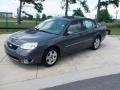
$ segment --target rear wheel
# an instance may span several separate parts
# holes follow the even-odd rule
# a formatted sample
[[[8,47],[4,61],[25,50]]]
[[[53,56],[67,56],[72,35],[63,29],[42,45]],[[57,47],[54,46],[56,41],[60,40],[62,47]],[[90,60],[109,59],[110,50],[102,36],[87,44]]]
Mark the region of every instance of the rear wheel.
[[[54,65],[57,61],[59,56],[59,53],[57,49],[53,47],[54,48],[48,48],[50,49],[46,50],[43,56],[43,63],[45,66],[49,66],[49,67]]]
[[[93,43],[92,48],[94,50],[95,50],[99,48],[101,43],[101,41],[99,37],[95,38],[95,39]]]

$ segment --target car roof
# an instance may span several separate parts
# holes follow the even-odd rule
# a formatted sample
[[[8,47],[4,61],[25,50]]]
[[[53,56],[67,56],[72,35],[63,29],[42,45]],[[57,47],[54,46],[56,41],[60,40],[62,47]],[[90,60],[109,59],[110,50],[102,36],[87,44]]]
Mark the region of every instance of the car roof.
[[[56,19],[63,20],[71,21],[83,19],[90,19],[90,18],[83,17],[77,16],[59,16],[57,17],[52,17],[52,19]],[[91,20],[92,20],[93,19],[91,19]]]

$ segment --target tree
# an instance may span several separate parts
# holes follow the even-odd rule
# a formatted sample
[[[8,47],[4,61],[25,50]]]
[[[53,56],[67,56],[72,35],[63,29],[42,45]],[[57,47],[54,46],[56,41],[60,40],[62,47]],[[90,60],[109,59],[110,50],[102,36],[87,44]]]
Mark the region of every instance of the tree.
[[[34,6],[34,7],[37,11],[37,12],[41,13],[43,9],[43,7],[42,2],[46,0],[19,0],[20,2],[20,6],[17,12],[18,12],[18,16],[17,23],[20,24],[21,17],[21,13],[22,9],[21,11],[22,8],[25,4],[26,3],[35,5]]]
[[[48,19],[52,18],[52,16],[47,16],[47,20]]]
[[[105,7],[107,9],[109,5],[113,5],[115,7],[119,7],[119,0],[107,0],[105,1],[101,1],[101,8],[102,6]]]
[[[119,10],[116,10],[116,21],[118,16]]]
[[[29,18],[26,16],[22,16],[21,19],[23,20],[27,20]]]
[[[76,3],[76,0],[62,0],[63,6],[62,4],[62,9],[65,9],[65,16],[69,16],[68,15],[69,4],[73,4]]]
[[[46,0],[20,0],[21,3],[22,1],[24,6],[25,4],[26,3],[35,5],[34,6],[34,8],[38,11],[36,12],[40,12],[41,13],[43,9],[43,7],[42,2]]]
[[[86,5],[87,0],[62,0],[63,6],[62,4],[62,9],[65,9],[65,16],[68,16],[68,12],[69,6],[70,4],[74,4],[78,2],[79,2],[82,7],[83,7],[86,12],[89,12],[89,9],[87,3]]]
[[[100,14],[99,21],[110,22],[112,21],[112,18],[109,13],[107,9],[102,9],[100,12]]]
[[[101,0],[98,0],[98,4],[97,15],[97,21],[99,21],[100,14],[101,2],[100,4]]]
[[[113,5],[115,7],[119,7],[119,2],[120,0],[106,0],[104,1],[98,0],[98,6],[97,4],[98,7],[97,14],[97,18],[98,22],[99,20],[100,11],[101,7],[105,7],[105,9],[107,9],[109,5]]]
[[[27,20],[28,19],[29,20],[33,20],[33,15],[26,13],[28,12],[23,11],[21,12],[28,16]]]
[[[77,10],[73,10],[73,16],[79,16],[84,17],[84,15],[81,9],[79,8],[75,9]]]
[[[42,20],[41,19],[39,14],[36,14],[36,20],[38,21]]]
[[[42,21],[46,20],[47,18],[46,14],[42,14]]]

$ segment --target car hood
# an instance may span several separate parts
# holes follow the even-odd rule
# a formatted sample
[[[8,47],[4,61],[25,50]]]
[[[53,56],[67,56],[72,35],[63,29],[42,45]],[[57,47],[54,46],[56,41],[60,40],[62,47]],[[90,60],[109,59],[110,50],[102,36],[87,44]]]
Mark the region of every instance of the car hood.
[[[10,37],[11,40],[12,38],[12,41],[23,42],[37,42],[49,40],[54,38],[58,36],[58,35],[45,32],[44,32],[37,30],[32,29],[32,30],[19,31],[15,33],[13,33]]]

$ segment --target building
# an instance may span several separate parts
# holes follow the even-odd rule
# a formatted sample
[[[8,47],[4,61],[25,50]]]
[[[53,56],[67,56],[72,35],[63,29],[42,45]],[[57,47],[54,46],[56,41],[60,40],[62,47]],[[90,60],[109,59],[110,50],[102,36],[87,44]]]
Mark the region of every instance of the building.
[[[10,18],[11,17],[13,17],[13,13],[11,12],[0,12],[0,17],[6,17],[6,16]]]

